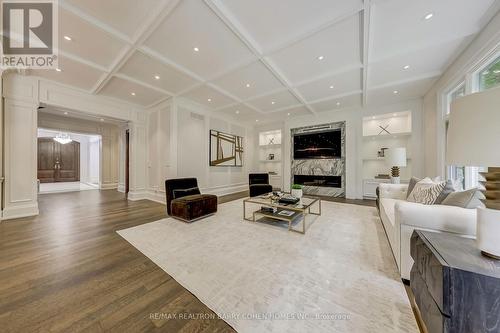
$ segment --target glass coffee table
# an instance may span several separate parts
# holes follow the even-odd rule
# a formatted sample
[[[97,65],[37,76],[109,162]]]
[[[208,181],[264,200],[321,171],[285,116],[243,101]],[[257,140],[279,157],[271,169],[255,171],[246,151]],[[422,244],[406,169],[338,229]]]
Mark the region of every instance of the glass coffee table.
[[[258,196],[256,197],[251,197],[243,201],[243,218],[247,221],[256,222],[258,216],[286,222],[288,223],[288,230],[300,233],[305,234],[306,217],[308,214],[321,216],[321,199],[318,198],[304,197],[297,204],[282,204],[268,196]],[[247,216],[247,205],[249,204],[260,205],[261,207],[274,208],[275,212],[264,211],[260,208],[251,212],[252,216]],[[292,228],[292,223],[298,220],[298,221],[302,220],[302,230],[299,230]],[[317,206],[315,211],[311,211],[312,206]]]

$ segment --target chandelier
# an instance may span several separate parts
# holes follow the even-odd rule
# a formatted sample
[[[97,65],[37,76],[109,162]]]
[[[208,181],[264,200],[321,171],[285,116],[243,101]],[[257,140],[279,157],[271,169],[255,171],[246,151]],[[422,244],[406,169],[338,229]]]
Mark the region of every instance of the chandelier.
[[[70,134],[64,133],[58,133],[54,139],[53,137],[53,140],[59,143],[64,145],[65,144],[69,143],[73,141],[69,135]]]

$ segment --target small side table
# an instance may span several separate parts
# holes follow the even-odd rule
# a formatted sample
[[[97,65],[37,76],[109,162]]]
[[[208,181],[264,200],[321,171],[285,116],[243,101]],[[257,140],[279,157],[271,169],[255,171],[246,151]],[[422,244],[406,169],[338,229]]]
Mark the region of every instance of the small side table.
[[[487,333],[500,332],[500,261],[493,260],[482,256],[476,245],[475,240],[461,237],[448,233],[436,233],[416,230],[413,234],[411,240],[411,255],[415,262],[411,271],[411,286],[416,302],[429,333]]]

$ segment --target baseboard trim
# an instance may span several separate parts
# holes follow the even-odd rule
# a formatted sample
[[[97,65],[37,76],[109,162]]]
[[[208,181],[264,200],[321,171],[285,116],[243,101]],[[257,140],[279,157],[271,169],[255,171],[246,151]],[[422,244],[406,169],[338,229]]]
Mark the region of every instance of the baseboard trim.
[[[119,184],[117,188],[117,191],[123,193],[125,193],[125,185],[121,184]]]
[[[141,191],[130,191],[127,196],[127,199],[131,201],[145,200],[148,199],[147,191],[143,190]]]
[[[102,183],[101,182],[100,187],[101,190],[116,189],[118,188],[118,183]]]
[[[2,220],[7,220],[14,219],[39,215],[38,203],[34,204],[8,207],[4,208],[3,212],[2,213]]]

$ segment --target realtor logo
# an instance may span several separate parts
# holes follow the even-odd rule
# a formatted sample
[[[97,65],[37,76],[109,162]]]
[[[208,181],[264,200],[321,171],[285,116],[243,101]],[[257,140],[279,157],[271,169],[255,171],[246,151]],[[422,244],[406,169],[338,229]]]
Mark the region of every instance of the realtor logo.
[[[8,68],[12,67],[23,68],[57,68],[57,56],[55,52],[57,48],[57,0],[51,0],[39,1],[35,0],[29,1],[6,0],[2,2],[2,51],[1,68]]]

